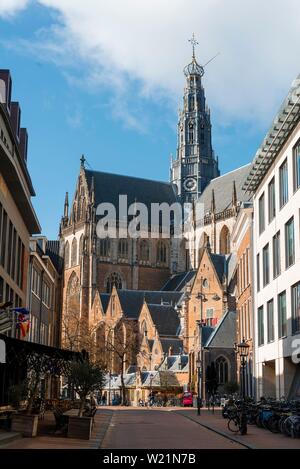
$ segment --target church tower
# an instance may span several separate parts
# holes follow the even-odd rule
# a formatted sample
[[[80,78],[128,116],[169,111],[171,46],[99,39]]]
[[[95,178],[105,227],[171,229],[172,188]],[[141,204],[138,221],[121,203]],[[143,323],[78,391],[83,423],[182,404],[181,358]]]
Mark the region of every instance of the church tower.
[[[214,178],[220,175],[218,167],[218,162],[212,149],[211,128],[210,111],[206,104],[204,89],[201,80],[204,74],[204,68],[198,64],[195,55],[195,45],[198,44],[194,36],[190,41],[193,48],[192,61],[184,69],[184,73],[186,77],[186,83],[183,100],[183,108],[179,112],[178,130],[177,153],[176,159],[171,162],[171,182],[176,184],[182,202],[191,202],[199,197],[209,182]]]

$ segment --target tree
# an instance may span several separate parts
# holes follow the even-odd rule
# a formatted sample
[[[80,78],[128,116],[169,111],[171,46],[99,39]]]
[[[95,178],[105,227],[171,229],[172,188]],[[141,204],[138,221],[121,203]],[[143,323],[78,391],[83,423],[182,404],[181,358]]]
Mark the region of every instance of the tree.
[[[81,417],[83,412],[86,399],[89,394],[94,392],[98,390],[101,391],[104,385],[104,373],[102,369],[97,365],[88,361],[89,360],[77,361],[75,360],[70,363],[68,374],[68,377],[76,392],[79,396],[80,400],[80,406],[78,416]]]
[[[239,386],[237,382],[233,381],[230,381],[224,384],[224,390],[226,394],[234,394],[239,391]]]
[[[120,320],[115,327],[106,325],[106,343],[107,361],[106,365],[108,370],[111,372],[115,372],[120,373],[121,385],[121,405],[126,405],[126,388],[124,378],[125,372],[128,367],[136,364],[136,358],[139,351],[139,335],[135,326],[132,322]]]

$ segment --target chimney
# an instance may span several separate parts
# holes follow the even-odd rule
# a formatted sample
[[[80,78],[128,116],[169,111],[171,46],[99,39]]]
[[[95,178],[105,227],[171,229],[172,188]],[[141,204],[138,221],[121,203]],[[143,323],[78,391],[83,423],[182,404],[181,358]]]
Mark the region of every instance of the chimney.
[[[6,109],[10,115],[11,103],[12,83],[10,72],[9,70],[4,69],[0,69],[0,80],[1,102],[6,105]]]
[[[27,158],[28,142],[28,136],[27,129],[25,128],[21,128],[20,131],[20,140],[19,147],[21,155],[25,162],[27,162]]]
[[[12,102],[11,105],[11,109],[10,118],[13,130],[16,137],[19,143],[20,137],[20,132],[21,114],[21,110],[18,102]]]

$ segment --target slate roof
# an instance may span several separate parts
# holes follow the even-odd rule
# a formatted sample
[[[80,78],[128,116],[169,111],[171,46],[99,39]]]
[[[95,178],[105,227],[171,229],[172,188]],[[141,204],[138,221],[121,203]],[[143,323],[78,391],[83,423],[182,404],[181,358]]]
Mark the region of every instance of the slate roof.
[[[214,348],[221,348],[234,349],[234,343],[236,340],[236,311],[227,311],[222,318],[217,326],[204,344],[205,347]]]
[[[153,321],[157,329],[160,336],[177,336],[180,325],[180,321],[177,313],[173,306],[170,306],[158,304],[147,304],[150,313]]]
[[[168,338],[160,337],[160,341],[162,346],[163,352],[168,354],[171,346],[171,352],[173,354],[179,354],[182,352],[183,348],[183,342],[181,339],[177,338]]]
[[[151,304],[157,304],[166,303],[175,305],[179,301],[181,297],[181,292],[150,291],[132,290],[124,290],[118,290],[118,295],[120,300],[121,306],[125,316],[129,318],[138,319],[142,306],[144,301]]]
[[[46,244],[46,253],[50,258],[58,273],[62,273],[63,260],[61,256],[59,254],[59,241],[57,240],[48,240]]]
[[[128,206],[136,202],[140,202],[145,204],[150,209],[151,203],[160,203],[164,202],[171,204],[177,201],[177,198],[174,185],[164,182],[145,179],[134,177],[96,171],[85,170],[86,177],[89,188],[91,188],[92,182],[92,178],[94,178],[95,200],[95,204],[97,205],[103,202],[108,202],[113,204],[116,208],[118,214],[119,199],[119,195],[127,195]]]
[[[220,283],[222,283],[224,274],[226,273],[226,256],[224,255],[219,254],[209,253],[209,255],[215,268],[217,274],[219,279]]]
[[[105,314],[106,312],[110,297],[110,294],[106,293],[102,293],[100,294],[100,298],[102,305],[102,307]]]
[[[188,355],[183,355],[185,354],[179,355],[174,355],[168,356],[166,361],[167,365],[167,369],[171,371],[188,371]]]
[[[179,291],[183,292],[184,288],[185,287],[187,283],[192,282],[196,274],[196,270],[192,270],[185,272],[174,275],[170,278],[162,288],[162,291]]]
[[[237,197],[237,201],[244,202],[251,200],[251,195],[245,193],[242,189],[244,183],[249,173],[252,164],[250,163],[235,170],[218,177],[211,180],[204,190],[199,199],[199,203],[204,204],[204,215],[211,210],[211,206],[212,190],[214,190],[215,200],[215,205],[216,213],[221,212],[226,209],[231,207],[233,186],[233,181],[235,181]]]

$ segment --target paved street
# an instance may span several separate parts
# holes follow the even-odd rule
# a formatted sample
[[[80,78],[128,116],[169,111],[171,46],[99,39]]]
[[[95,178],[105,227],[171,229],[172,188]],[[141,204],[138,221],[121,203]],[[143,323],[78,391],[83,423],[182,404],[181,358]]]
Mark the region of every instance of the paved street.
[[[210,449],[214,448],[223,449],[241,449],[245,447],[205,428],[179,414],[168,409],[125,409],[115,411],[101,446],[102,448],[117,449],[129,448],[136,449],[140,448],[145,449],[167,449],[171,448],[178,449]]]
[[[258,449],[300,449],[300,439],[293,439],[280,434],[273,434],[267,430],[261,429],[253,425],[248,426],[248,434],[244,436],[230,432],[227,428],[227,420],[223,419],[219,410],[213,414],[205,409],[201,410],[201,416],[197,415],[196,409],[170,408],[141,408],[101,407],[96,414],[92,440],[78,440],[56,435],[49,433],[55,424],[52,414],[48,412],[44,424],[40,421],[40,426],[48,427],[48,432],[39,431],[39,435],[35,438],[22,438],[0,447],[11,449],[55,449],[62,448],[75,449],[79,448],[126,449],[243,449],[249,448]]]

